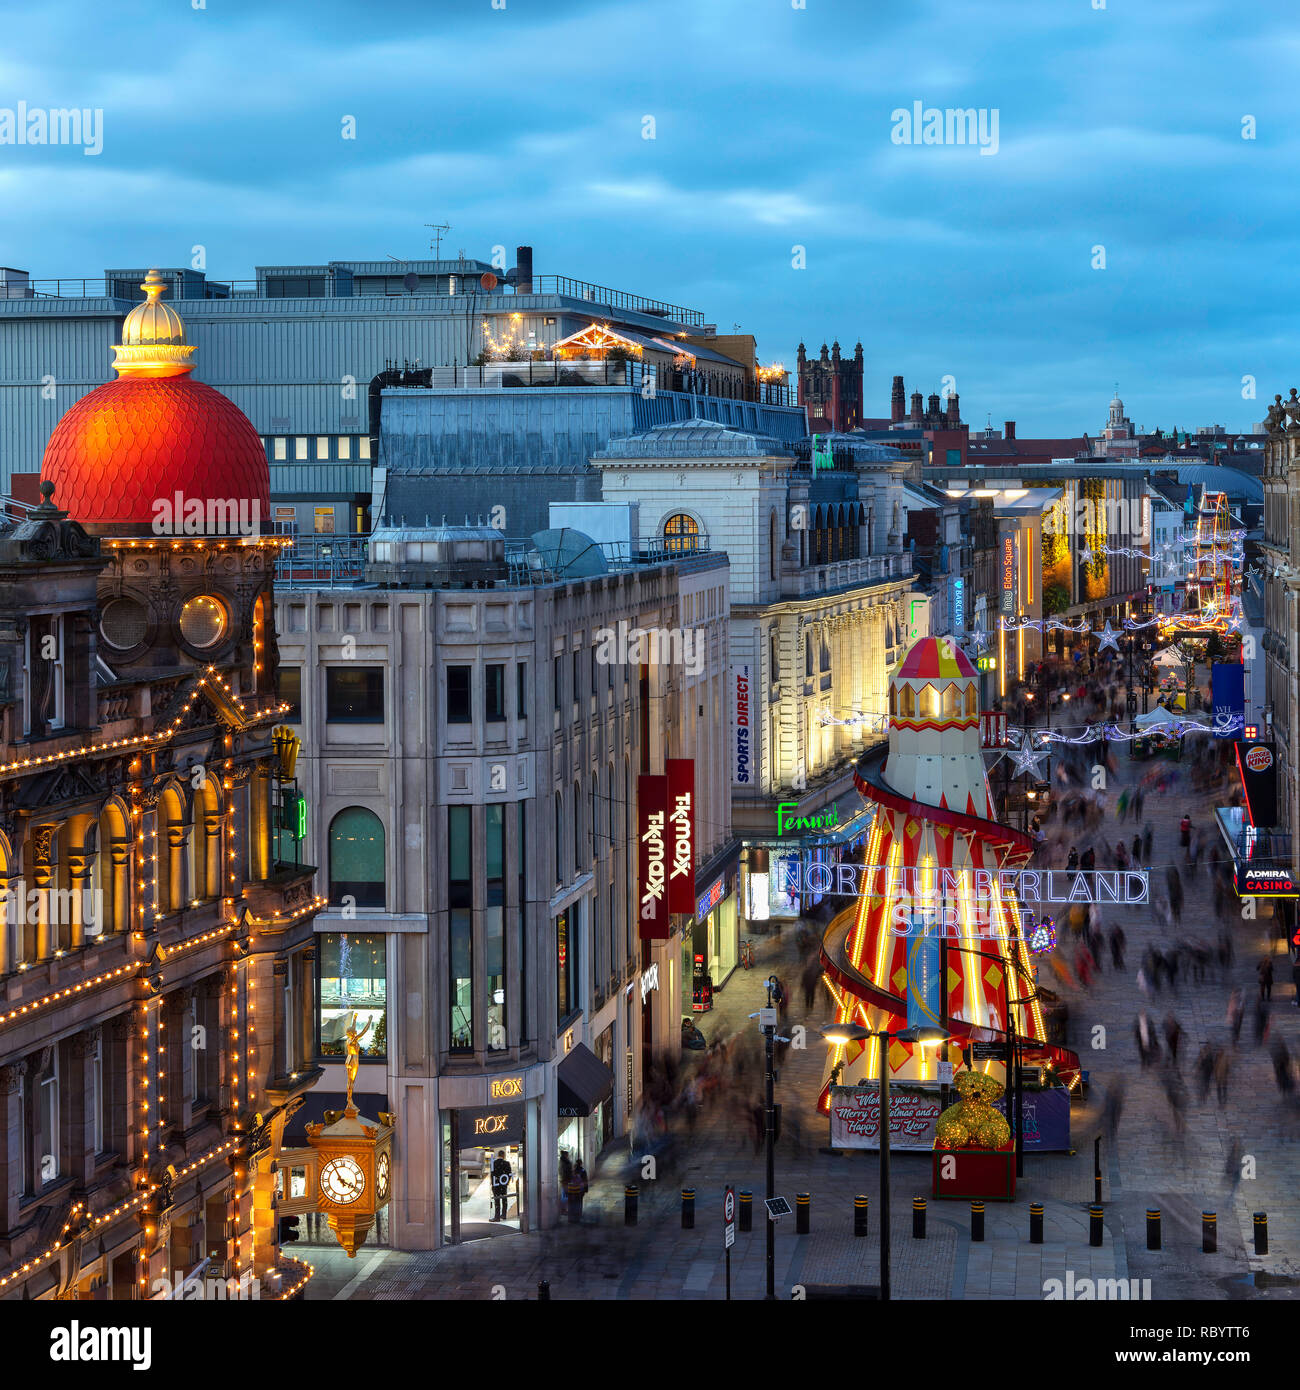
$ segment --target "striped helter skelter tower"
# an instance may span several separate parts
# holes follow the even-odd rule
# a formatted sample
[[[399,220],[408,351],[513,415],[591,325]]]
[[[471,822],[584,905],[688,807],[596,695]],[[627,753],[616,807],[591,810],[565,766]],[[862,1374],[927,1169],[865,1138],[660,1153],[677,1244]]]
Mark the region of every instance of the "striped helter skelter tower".
[[[1004,1041],[1009,1008],[1027,1057],[1051,1063],[1067,1080],[1078,1064],[1072,1053],[1047,1045],[1041,1007],[1034,995],[1031,961],[1014,892],[998,874],[1025,867],[1033,851],[1032,839],[997,822],[982,753],[977,673],[952,638],[927,637],[912,645],[890,682],[888,752],[864,756],[855,779],[859,792],[875,809],[867,837],[859,899],[830,923],[821,948],[824,977],[835,1003],[835,1021],[898,1032],[906,1026],[909,946],[917,940],[923,922],[942,936],[943,1015],[955,1050],[972,1041]],[[831,1072],[842,1061],[841,1085],[869,1081],[879,1075],[878,1039],[830,1047],[821,1104],[826,1109]],[[940,1052],[893,1039],[888,1056],[891,1075],[900,1080],[935,1079]]]

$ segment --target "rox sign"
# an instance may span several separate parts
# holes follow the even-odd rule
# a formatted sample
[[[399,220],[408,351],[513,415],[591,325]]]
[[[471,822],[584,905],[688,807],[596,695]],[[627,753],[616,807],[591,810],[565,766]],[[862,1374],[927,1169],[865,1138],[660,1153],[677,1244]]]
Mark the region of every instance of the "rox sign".
[[[640,935],[642,939],[666,939],[671,935],[670,913],[692,913],[695,907],[695,815],[694,764],[692,759],[667,759],[665,775],[641,775],[638,780],[638,884]]]

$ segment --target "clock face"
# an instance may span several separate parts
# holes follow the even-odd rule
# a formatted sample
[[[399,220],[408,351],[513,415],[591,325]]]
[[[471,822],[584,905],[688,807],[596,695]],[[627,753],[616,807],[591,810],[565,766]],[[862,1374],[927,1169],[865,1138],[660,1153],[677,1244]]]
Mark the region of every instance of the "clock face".
[[[320,1187],[323,1194],[336,1205],[348,1205],[358,1200],[364,1191],[366,1184],[364,1171],[352,1157],[342,1156],[330,1160],[322,1169],[320,1175]]]
[[[383,1202],[388,1198],[390,1182],[390,1155],[385,1152],[378,1155],[376,1166],[376,1184],[377,1200]]]

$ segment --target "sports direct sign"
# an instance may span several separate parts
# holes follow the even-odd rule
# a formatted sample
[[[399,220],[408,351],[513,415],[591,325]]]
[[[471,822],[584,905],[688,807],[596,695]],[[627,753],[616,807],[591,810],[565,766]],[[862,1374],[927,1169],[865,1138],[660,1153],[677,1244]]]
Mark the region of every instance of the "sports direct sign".
[[[733,782],[746,786],[753,781],[753,761],[750,664],[746,663],[732,666],[733,692]]]

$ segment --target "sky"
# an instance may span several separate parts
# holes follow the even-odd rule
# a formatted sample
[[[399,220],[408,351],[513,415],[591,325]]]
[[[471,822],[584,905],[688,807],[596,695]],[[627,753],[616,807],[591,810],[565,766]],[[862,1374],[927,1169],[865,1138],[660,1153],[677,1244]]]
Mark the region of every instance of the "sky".
[[[200,253],[214,278],[251,279],[255,265],[429,256],[429,223],[451,223],[442,251],[490,259],[493,246],[533,245],[536,273],[561,274],[698,309],[721,330],[754,333],[762,360],[793,366],[797,344],[864,343],[866,414],[887,415],[893,374],[928,396],[951,378],[972,429],[1014,418],[1020,436],[1096,433],[1116,386],[1139,428],[1250,427],[1300,376],[1294,352],[1300,44],[1289,0],[763,0],[316,0],[149,0],[50,0],[7,12],[0,56],[0,142],[5,110],[76,107],[102,111],[102,150],[0,143],[0,263],[41,278],[101,276],[106,266],[187,265]],[[899,143],[915,105],[983,112],[985,144]]]

